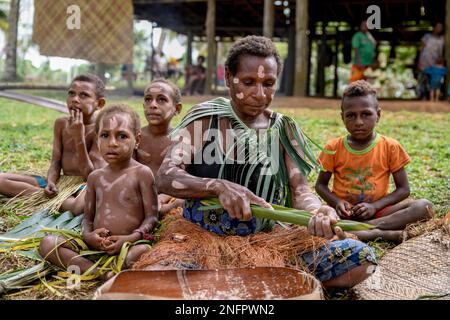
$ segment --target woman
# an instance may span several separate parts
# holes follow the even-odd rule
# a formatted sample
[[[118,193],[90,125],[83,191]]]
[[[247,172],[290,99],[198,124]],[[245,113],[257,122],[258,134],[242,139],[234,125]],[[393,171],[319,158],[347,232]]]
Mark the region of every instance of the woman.
[[[372,250],[360,242],[346,238],[344,232],[337,227],[334,234],[330,225],[336,222],[338,217],[334,209],[324,205],[310,190],[305,176],[316,163],[296,122],[268,109],[276,91],[277,82],[281,69],[281,59],[272,41],[266,37],[248,36],[236,42],[230,50],[225,66],[226,85],[229,89],[230,100],[219,98],[193,107],[183,120],[178,129],[183,128],[179,135],[180,142],[173,145],[160,168],[157,177],[159,191],[180,198],[188,199],[184,209],[184,217],[209,231],[224,235],[247,235],[260,231],[271,230],[274,222],[253,218],[250,207],[250,203],[270,208],[270,201],[315,213],[308,227],[310,234],[327,238],[337,237],[343,240],[330,242],[326,249],[308,254],[303,257],[308,265],[314,260],[321,259],[315,269],[315,274],[326,287],[350,287],[365,279],[375,260]],[[218,197],[223,209],[199,210],[201,198]],[[347,252],[345,265],[328,256],[334,251]]]

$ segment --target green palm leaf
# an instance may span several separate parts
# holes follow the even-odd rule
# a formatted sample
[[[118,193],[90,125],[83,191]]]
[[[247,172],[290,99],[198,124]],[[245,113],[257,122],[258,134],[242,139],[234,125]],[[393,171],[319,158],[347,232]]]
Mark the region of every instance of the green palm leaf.
[[[303,226],[308,226],[310,219],[313,215],[313,214],[307,211],[295,209],[273,204],[272,206],[274,210],[251,204],[252,213],[255,217],[274,220],[277,221],[295,224]],[[350,220],[339,220],[336,224],[332,225],[333,228],[340,227],[345,231],[354,231],[369,230],[375,227],[372,225]],[[212,207],[222,206],[217,198],[202,199],[201,202],[204,206],[199,207],[198,210],[202,211]]]

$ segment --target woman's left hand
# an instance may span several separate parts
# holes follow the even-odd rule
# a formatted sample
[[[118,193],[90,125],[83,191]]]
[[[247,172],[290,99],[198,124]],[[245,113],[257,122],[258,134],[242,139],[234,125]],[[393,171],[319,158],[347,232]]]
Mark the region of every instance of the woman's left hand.
[[[336,235],[340,239],[345,239],[346,235],[340,227],[335,227],[333,232],[331,225],[336,223],[339,219],[338,215],[334,209],[325,205],[313,211],[314,214],[309,221],[308,230],[311,235],[322,237],[329,239],[333,238]]]

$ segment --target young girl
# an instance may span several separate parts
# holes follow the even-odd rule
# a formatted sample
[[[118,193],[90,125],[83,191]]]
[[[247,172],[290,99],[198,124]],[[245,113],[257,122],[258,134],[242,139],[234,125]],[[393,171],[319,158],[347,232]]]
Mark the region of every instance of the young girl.
[[[156,175],[163,160],[172,142],[169,136],[172,129],[170,125],[172,118],[179,114],[182,108],[180,90],[170,81],[163,79],[156,79],[145,89],[143,106],[145,115],[148,125],[142,128],[142,137],[141,142],[137,150],[137,161],[151,168],[154,175]],[[158,196],[161,216],[171,211],[171,209],[183,206],[184,200],[174,198],[164,194]]]
[[[108,165],[91,173],[88,177],[84,220],[82,225],[83,233],[83,238],[89,248],[105,252],[112,255],[119,253],[124,243],[128,242],[132,243],[142,239],[153,229],[157,220],[157,196],[153,174],[149,168],[132,159],[133,152],[137,147],[141,139],[139,118],[135,111],[126,105],[118,105],[109,106],[99,114],[96,123],[96,129],[100,152]],[[77,265],[82,273],[86,271],[93,265],[92,261],[80,256],[78,248],[72,243],[61,237],[47,236],[41,242],[39,252],[47,260],[58,266],[65,268],[71,265]],[[148,247],[144,243],[130,248],[125,260],[125,268],[129,268]]]

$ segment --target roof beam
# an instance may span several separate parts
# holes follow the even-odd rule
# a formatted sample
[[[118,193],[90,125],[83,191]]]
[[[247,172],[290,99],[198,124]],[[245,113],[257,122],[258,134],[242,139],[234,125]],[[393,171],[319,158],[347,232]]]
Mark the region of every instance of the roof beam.
[[[133,3],[139,5],[161,4],[179,4],[186,3],[203,2],[207,2],[207,0],[133,0]]]

